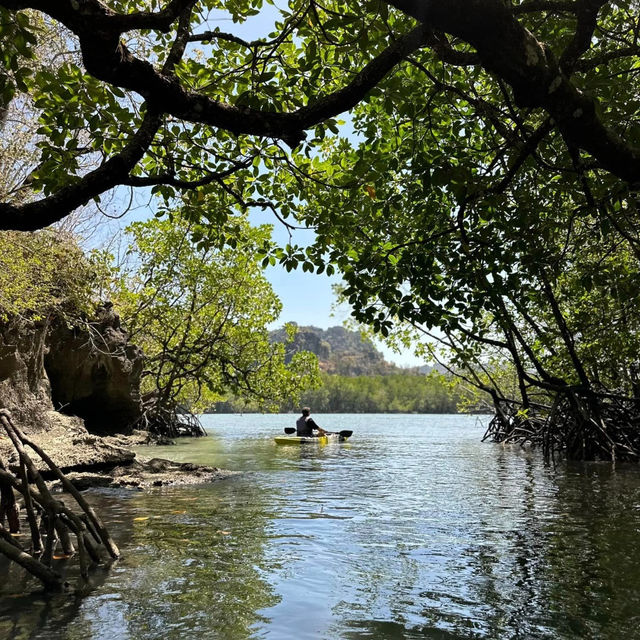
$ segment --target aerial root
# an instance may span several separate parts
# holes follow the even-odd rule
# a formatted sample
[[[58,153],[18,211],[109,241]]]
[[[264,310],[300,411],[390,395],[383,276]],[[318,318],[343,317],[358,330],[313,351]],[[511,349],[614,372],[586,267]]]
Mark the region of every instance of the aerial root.
[[[558,453],[574,460],[638,461],[640,457],[640,399],[618,396],[608,393],[583,395],[570,391],[557,395],[552,405],[535,404],[524,409],[521,402],[503,398],[493,398],[498,406],[483,438],[499,443],[511,443],[540,447],[547,460]]]
[[[66,557],[77,555],[80,567],[81,580],[88,580],[90,566],[102,562],[104,550],[113,559],[119,557],[119,550],[103,523],[89,504],[46,453],[14,424],[10,412],[0,408],[0,424],[11,441],[18,456],[19,463],[16,469],[10,469],[0,458],[0,552],[38,578],[49,589],[62,590],[68,586],[61,575],[51,567],[58,545]],[[38,455],[75,503],[73,509],[68,508],[63,501],[52,495],[39,470],[27,451],[27,447]],[[20,531],[20,521],[15,493],[21,496],[30,533],[30,547],[26,548],[15,537]]]

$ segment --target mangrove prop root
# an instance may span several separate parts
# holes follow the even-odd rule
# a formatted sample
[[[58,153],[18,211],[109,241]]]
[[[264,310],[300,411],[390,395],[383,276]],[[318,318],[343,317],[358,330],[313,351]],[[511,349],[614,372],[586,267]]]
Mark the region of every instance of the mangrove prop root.
[[[61,544],[62,550],[65,555],[70,556],[75,553],[75,549],[71,541],[68,529],[60,519],[55,521],[55,529]]]
[[[64,475],[43,450],[30,440],[22,436],[24,442],[32,448],[51,469],[62,484],[65,490],[72,495],[85,514],[86,514],[112,558],[117,559],[120,554],[118,548],[105,527],[93,509],[76,488]]]
[[[187,411],[178,411],[178,407],[172,406],[166,407],[157,402],[157,398],[152,397],[146,400],[143,413],[136,426],[157,436],[172,438],[183,436],[201,437],[207,435],[197,416]]]
[[[5,541],[19,549],[19,550],[24,551],[24,550],[20,544],[11,534],[11,533],[2,527],[0,527],[0,535]]]
[[[27,517],[31,533],[31,537],[33,546],[33,550],[35,554],[41,553],[43,549],[40,533],[31,495],[28,489],[28,479],[27,470],[23,460],[20,460],[20,476],[22,480],[23,487],[25,488],[23,495]]]
[[[119,556],[119,550],[95,511],[45,452],[35,443],[23,434],[19,427],[13,423],[10,413],[4,409],[0,409],[0,425],[11,441],[18,456],[18,471],[9,470],[4,462],[0,459],[0,553],[21,566],[41,581],[47,588],[62,589],[66,584],[61,576],[51,566],[56,544],[60,543],[63,552],[68,555],[76,554],[82,579],[87,580],[90,566],[102,562],[101,549],[105,550],[114,559]],[[27,452],[26,446],[35,452],[61,483],[65,491],[71,495],[78,509],[69,509],[63,502],[52,495],[33,460]],[[29,553],[10,535],[18,532],[20,523],[14,492],[21,493],[31,534],[31,548]],[[5,518],[9,528],[8,532],[3,526]],[[42,519],[38,524],[38,513]],[[75,537],[76,547],[71,540]]]
[[[57,540],[55,533],[55,517],[51,514],[45,514],[44,518],[46,521],[46,540],[45,549],[41,559],[44,564],[51,567],[51,565],[54,547]]]
[[[39,579],[47,587],[54,590],[61,590],[64,586],[64,579],[57,573],[32,556],[9,543],[2,537],[0,537],[0,553],[1,553],[24,568],[30,573]]]
[[[0,477],[0,526],[3,526],[6,518],[10,533],[19,533],[20,529],[19,513],[12,485],[11,480],[6,477],[8,473],[3,462],[0,459],[0,472],[3,472],[4,477]]]
[[[617,396],[607,393],[592,392],[584,394],[569,389],[557,394],[550,405],[537,405],[523,410],[519,401],[503,398],[493,398],[496,411],[482,440],[491,440],[498,443],[512,443],[540,447],[546,459],[559,454],[573,460],[640,461],[640,398]]]

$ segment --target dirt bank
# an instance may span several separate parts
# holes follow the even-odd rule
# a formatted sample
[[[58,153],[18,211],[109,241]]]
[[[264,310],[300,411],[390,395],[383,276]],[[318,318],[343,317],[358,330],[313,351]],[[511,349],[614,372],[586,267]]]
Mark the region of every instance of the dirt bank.
[[[144,458],[137,455],[133,462],[125,466],[119,466],[103,473],[81,472],[73,472],[66,475],[80,491],[92,487],[119,487],[144,488],[163,486],[209,483],[227,478],[238,473],[217,468],[187,463],[179,463],[157,458]]]
[[[188,463],[179,463],[136,455],[131,447],[150,443],[149,433],[142,431],[135,431],[130,435],[99,436],[89,433],[80,419],[50,411],[43,416],[46,426],[29,437],[48,454],[56,465],[78,489],[83,490],[92,487],[145,487],[207,483],[226,478],[235,473],[216,468]],[[0,439],[0,457],[15,471],[18,467],[18,455],[8,438],[4,437]],[[34,452],[32,459],[45,478],[52,479],[49,469]]]

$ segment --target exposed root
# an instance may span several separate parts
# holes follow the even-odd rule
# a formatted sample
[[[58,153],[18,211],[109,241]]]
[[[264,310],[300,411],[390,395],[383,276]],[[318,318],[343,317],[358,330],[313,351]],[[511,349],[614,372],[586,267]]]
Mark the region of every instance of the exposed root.
[[[157,437],[172,438],[185,436],[198,437],[205,436],[206,433],[197,416],[188,411],[178,407],[164,407],[157,403],[154,397],[148,398],[141,419],[136,423],[135,428],[145,430]]]
[[[13,473],[0,459],[0,492],[2,496],[0,514],[0,552],[23,567],[42,582],[49,589],[62,590],[67,586],[61,575],[50,567],[58,543],[66,555],[78,555],[82,579],[86,580],[90,566],[102,561],[102,550],[115,560],[119,555],[118,548],[94,510],[43,450],[31,440],[13,423],[11,415],[7,410],[0,409],[0,424],[16,450],[19,458],[19,468]],[[77,509],[69,509],[63,501],[52,495],[28,452],[27,448],[35,452],[54,474],[76,503]],[[12,535],[19,532],[20,522],[17,513],[14,490],[22,496],[30,532],[30,547],[25,549]],[[6,518],[8,529],[4,528]],[[74,547],[72,536],[76,543]]]
[[[640,457],[640,399],[606,393],[585,395],[570,391],[557,395],[554,402],[549,406],[539,404],[531,406],[524,411],[520,402],[503,398],[494,400],[496,412],[489,425],[483,439],[501,443],[529,444],[540,447],[546,459],[559,454],[575,460],[639,461]]]

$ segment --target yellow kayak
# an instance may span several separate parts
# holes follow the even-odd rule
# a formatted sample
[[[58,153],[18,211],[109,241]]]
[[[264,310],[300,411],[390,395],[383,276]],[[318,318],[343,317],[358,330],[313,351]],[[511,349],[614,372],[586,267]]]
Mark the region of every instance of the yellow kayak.
[[[276,436],[274,439],[276,444],[283,445],[319,444],[323,445],[332,442],[339,442],[346,441],[349,436],[347,436],[342,433],[334,433],[336,434],[331,434],[314,437],[302,436],[295,436],[291,435],[285,436]]]

